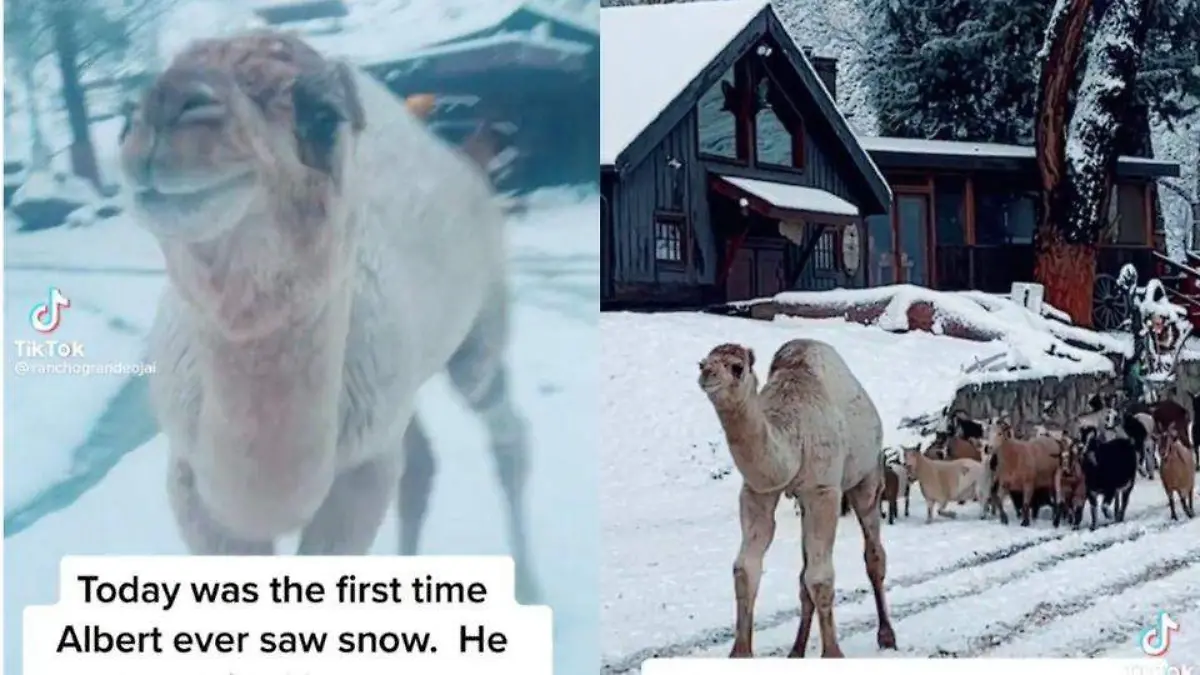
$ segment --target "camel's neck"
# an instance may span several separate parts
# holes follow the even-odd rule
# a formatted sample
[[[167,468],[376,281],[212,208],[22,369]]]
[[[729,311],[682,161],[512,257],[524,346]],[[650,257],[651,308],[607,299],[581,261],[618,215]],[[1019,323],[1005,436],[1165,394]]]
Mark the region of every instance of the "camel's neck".
[[[763,409],[762,397],[756,392],[744,397],[730,400],[724,398],[712,401],[725,432],[728,445],[735,464],[747,484],[756,491],[765,492],[784,488],[795,478],[799,469],[799,449],[789,452],[774,442],[769,423]]]
[[[313,315],[295,319],[281,329],[254,340],[233,342],[214,331],[204,331],[197,347],[197,360],[203,383],[202,432],[210,437],[199,439],[217,452],[236,452],[269,464],[275,459],[287,464],[302,455],[332,457],[338,434],[339,406],[351,301],[348,290]]]

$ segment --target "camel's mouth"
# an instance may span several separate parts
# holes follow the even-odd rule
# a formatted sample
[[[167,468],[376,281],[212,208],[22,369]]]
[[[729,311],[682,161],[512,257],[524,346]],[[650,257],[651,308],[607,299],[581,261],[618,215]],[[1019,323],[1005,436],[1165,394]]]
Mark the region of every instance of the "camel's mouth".
[[[177,211],[189,211],[194,210],[220,199],[249,188],[254,184],[253,176],[248,173],[235,173],[208,182],[166,183],[140,187],[134,191],[134,200],[139,207],[151,211],[166,209]]]

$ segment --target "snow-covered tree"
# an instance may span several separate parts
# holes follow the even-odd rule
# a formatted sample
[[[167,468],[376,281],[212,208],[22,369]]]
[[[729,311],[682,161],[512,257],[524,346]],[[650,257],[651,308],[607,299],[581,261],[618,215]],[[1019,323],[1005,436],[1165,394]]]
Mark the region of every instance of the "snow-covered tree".
[[[1141,56],[1145,46],[1151,0],[1103,0],[1093,7],[1093,0],[1056,0],[1039,54],[1042,64],[1036,133],[1038,164],[1042,187],[1042,209],[1036,240],[1035,279],[1046,287],[1046,302],[1068,312],[1077,323],[1090,326],[1098,238],[1105,222],[1119,150],[1118,137],[1134,94]],[[1099,17],[1088,44],[1085,70],[1073,109],[1069,105],[1088,21],[1093,12]]]

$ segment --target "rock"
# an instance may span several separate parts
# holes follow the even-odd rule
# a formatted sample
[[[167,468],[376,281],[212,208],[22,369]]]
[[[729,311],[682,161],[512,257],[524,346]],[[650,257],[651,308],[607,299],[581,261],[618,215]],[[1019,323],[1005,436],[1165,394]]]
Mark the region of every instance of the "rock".
[[[19,216],[24,224],[22,231],[34,231],[52,228],[64,224],[72,213],[82,207],[93,204],[100,198],[95,189],[86,180],[64,172],[38,172],[30,174],[26,180],[16,191],[11,200],[11,210]]]

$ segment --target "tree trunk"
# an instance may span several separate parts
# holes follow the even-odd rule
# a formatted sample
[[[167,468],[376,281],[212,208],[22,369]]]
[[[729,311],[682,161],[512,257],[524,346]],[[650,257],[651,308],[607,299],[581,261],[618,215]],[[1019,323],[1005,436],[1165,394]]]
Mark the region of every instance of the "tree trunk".
[[[1078,325],[1090,326],[1092,289],[1095,267],[1095,246],[1070,246],[1062,239],[1061,232],[1069,217],[1071,207],[1068,192],[1066,150],[1069,102],[1092,0],[1058,0],[1053,10],[1041,55],[1043,60],[1035,128],[1037,161],[1041,187],[1039,221],[1035,239],[1035,280],[1045,287],[1045,299],[1052,305],[1068,313]],[[1079,258],[1091,255],[1084,264],[1078,266]]]
[[[55,47],[62,78],[62,95],[72,137],[70,153],[73,173],[88,179],[99,188],[103,187],[100,180],[95,152],[90,136],[90,128],[87,109],[86,92],[81,82],[79,68],[79,44],[76,32],[76,12],[62,0],[56,0],[51,17]]]
[[[1057,229],[1039,239],[1036,274],[1037,282],[1045,286],[1045,302],[1069,314],[1077,325],[1092,326],[1092,306],[1096,267],[1096,244],[1078,244],[1066,242]]]
[[[37,171],[49,169],[51,162],[51,152],[45,137],[40,112],[38,84],[35,77],[33,64],[28,63],[23,59],[18,59],[17,67],[18,75],[25,90],[26,113],[28,117],[30,141],[29,171]]]

